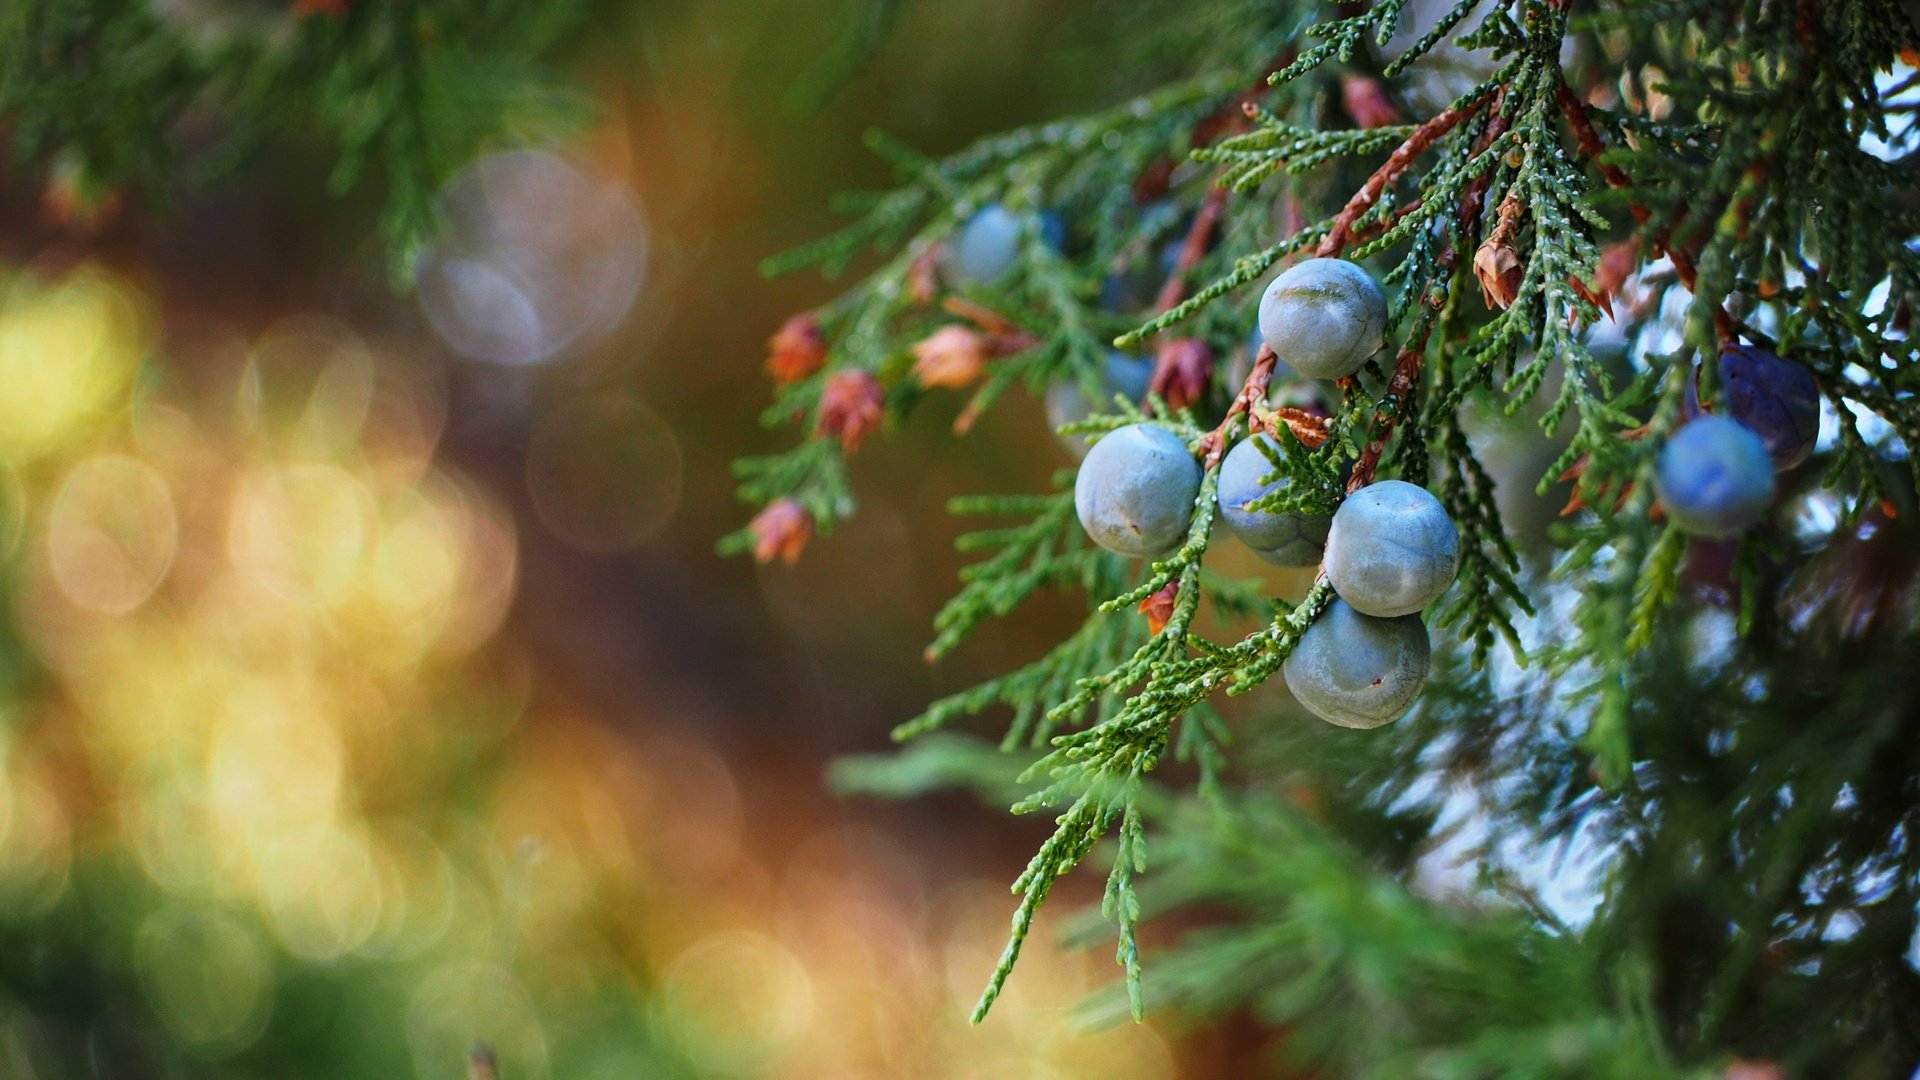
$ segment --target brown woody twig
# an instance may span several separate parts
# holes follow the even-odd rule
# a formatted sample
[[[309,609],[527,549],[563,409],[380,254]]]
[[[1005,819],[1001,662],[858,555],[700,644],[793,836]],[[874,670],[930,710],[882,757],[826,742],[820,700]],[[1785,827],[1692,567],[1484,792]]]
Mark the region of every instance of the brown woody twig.
[[[1355,222],[1373,206],[1388,187],[1404,175],[1421,153],[1432,147],[1440,138],[1485,106],[1492,98],[1491,94],[1446,109],[1419,125],[1408,137],[1368,179],[1335,218],[1330,231],[1314,251],[1317,257],[1336,257],[1351,240]]]
[[[1432,325],[1428,320],[1419,332],[1398,354],[1387,385],[1386,396],[1396,404],[1392,411],[1382,410],[1375,416],[1380,425],[1375,435],[1364,448],[1350,476],[1347,489],[1349,494],[1373,481],[1387,441],[1399,421],[1399,416],[1420,376]],[[1485,195],[1491,183],[1491,172],[1486,172],[1469,184],[1457,212],[1455,238],[1441,257],[1441,265],[1449,270],[1455,267],[1466,238],[1475,234],[1481,216]],[[1509,120],[1497,107],[1505,100],[1503,87],[1490,97],[1478,100],[1495,102],[1496,113],[1478,140],[1477,150],[1482,151],[1506,130]],[[1463,112],[1456,124],[1468,114]]]

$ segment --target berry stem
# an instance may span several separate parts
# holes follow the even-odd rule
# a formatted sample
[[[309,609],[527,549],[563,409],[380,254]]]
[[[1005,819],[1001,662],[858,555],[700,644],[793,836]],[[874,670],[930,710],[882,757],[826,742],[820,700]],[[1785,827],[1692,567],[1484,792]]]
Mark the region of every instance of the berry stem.
[[[1224,452],[1231,430],[1240,417],[1250,412],[1255,403],[1264,401],[1275,369],[1277,358],[1271,347],[1263,343],[1247,379],[1220,423],[1203,437],[1200,444],[1203,468],[1209,471],[1216,468]]]
[[[1355,238],[1354,225],[1378,200],[1388,186],[1404,175],[1418,156],[1469,117],[1504,95],[1501,89],[1440,112],[1416,128],[1356,192],[1335,219],[1330,231],[1315,250],[1316,257],[1335,257]],[[1245,383],[1221,423],[1204,437],[1200,445],[1205,470],[1215,468],[1224,452],[1232,426],[1266,396],[1277,359],[1270,347],[1263,344]],[[1397,401],[1407,395],[1419,376],[1425,347],[1431,328],[1430,321],[1398,356],[1387,394]],[[1393,413],[1381,412],[1382,429],[1361,455],[1349,484],[1349,493],[1371,481],[1399,411],[1397,406]],[[1462,235],[1473,230],[1488,176],[1475,180],[1461,206]],[[1161,295],[1177,302],[1178,273]],[[1449,267],[1457,256],[1458,238],[1445,257]],[[1504,117],[1496,117],[1492,124],[1504,126]],[[1490,124],[1488,141],[1497,134]],[[1289,418],[1288,427],[1293,430],[1296,424]]]
[[[1375,414],[1380,426],[1355,463],[1347,488],[1348,495],[1373,482],[1379,463],[1387,442],[1407,406],[1422,369],[1425,349],[1431,332],[1432,320],[1426,320],[1414,339],[1409,341],[1398,354],[1383,400],[1393,403],[1391,409],[1382,409]]]

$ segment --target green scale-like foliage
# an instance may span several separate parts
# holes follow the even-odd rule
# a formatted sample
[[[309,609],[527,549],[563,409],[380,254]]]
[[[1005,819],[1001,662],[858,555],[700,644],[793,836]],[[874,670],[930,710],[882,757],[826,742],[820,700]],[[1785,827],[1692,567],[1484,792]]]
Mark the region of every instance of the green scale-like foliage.
[[[1057,827],[1019,878],[1011,939],[974,1016],[986,1015],[1055,881],[1113,838],[1103,915],[1118,930],[1127,1009],[1136,1019],[1154,996],[1202,1010],[1253,1005],[1274,1019],[1309,1020],[1300,1048],[1365,1075],[1712,1075],[1732,1048],[1811,1060],[1762,1029],[1741,993],[1763,951],[1814,951],[1827,925],[1798,885],[1821,864],[1832,889],[1857,890],[1874,845],[1837,848],[1815,820],[1884,763],[1872,760],[1910,721],[1849,721],[1846,701],[1801,700],[1765,665],[1797,663],[1780,642],[1818,637],[1782,624],[1781,576],[1839,537],[1894,531],[1916,429],[1911,308],[1920,301],[1920,174],[1914,169],[1916,76],[1895,57],[1917,34],[1897,3],[1523,3],[1490,11],[1466,1],[1389,54],[1407,5],[1388,2],[1321,20],[1314,4],[1232,6],[1234,50],[1198,54],[1188,76],[1108,111],[996,135],[938,161],[874,137],[903,186],[846,203],[859,219],[843,232],[768,263],[769,273],[817,265],[836,275],[876,248],[885,261],[816,312],[829,347],[825,372],[785,387],[767,418],[817,429],[821,380],[851,368],[872,374],[896,416],[921,397],[908,346],[948,321],[915,279],[978,208],[1000,202],[1025,221],[1021,260],[994,286],[958,290],[1032,339],[988,364],[970,409],[1069,378],[1094,387],[1109,344],[1140,349],[1186,334],[1224,358],[1245,350],[1258,288],[1293,257],[1333,253],[1375,267],[1390,296],[1387,348],[1333,394],[1310,444],[1278,424],[1272,465],[1294,485],[1258,508],[1333,510],[1343,465],[1428,486],[1462,530],[1462,571],[1431,621],[1448,632],[1425,703],[1408,721],[1376,733],[1262,734],[1234,759],[1250,777],[1334,775],[1332,822],[1228,768],[1227,726],[1209,702],[1266,684],[1333,595],[1325,581],[1280,602],[1209,570],[1217,471],[1207,469],[1185,544],[1141,568],[1094,548],[1074,526],[1069,470],[1051,495],[956,499],[954,512],[1011,520],[961,541],[982,556],[938,619],[931,660],[1042,588],[1084,589],[1090,608],[1084,625],[1031,665],[936,703],[896,733],[913,739],[1002,705],[1012,711],[1002,750],[1028,755],[1016,782],[944,734],[894,760],[850,764],[846,784],[900,793],[980,774],[1019,788],[1015,812],[1052,812]],[[1777,514],[1726,554],[1734,644],[1713,721],[1775,704],[1752,681],[1771,678],[1787,707],[1849,726],[1833,754],[1741,743],[1743,798],[1685,788],[1705,734],[1683,703],[1703,679],[1685,660],[1688,561],[1713,554],[1665,522],[1650,481],[1696,371],[1703,396],[1716,389],[1718,346],[1736,339],[1770,347],[1810,369],[1834,415],[1818,461],[1783,478]],[[1434,777],[1482,785],[1502,834],[1549,847],[1586,830],[1616,853],[1597,889],[1626,905],[1574,928],[1499,868],[1493,840],[1474,850],[1491,911],[1457,910],[1407,887],[1419,850],[1443,839]],[[1219,242],[1170,285],[1165,311],[1115,314],[1096,302],[1106,273],[1162,241],[1134,190],[1170,146],[1188,154],[1167,191],[1183,212],[1218,213]],[[1548,572],[1532,573],[1502,516],[1478,432],[1502,413],[1557,440],[1557,458],[1525,478],[1543,495],[1570,472],[1576,497]],[[1672,958],[1650,952],[1662,859],[1696,842],[1727,846],[1738,927],[1718,930],[1695,981],[1676,988]],[[823,531],[853,511],[840,444],[815,432],[786,455],[741,463],[745,501],[796,498]],[[1069,428],[1095,434],[1152,414],[1205,456],[1273,419],[1226,408],[1238,385],[1174,412],[1153,395]],[[1157,983],[1141,981],[1142,913],[1222,903],[1247,917],[1184,943]],[[1366,128],[1341,113],[1342,85],[1359,78],[1404,114],[1436,88],[1442,48],[1474,73],[1419,116]],[[1861,1046],[1859,1063],[1898,1061],[1912,1046],[1880,1038],[1899,1005],[1848,994],[1820,1006]],[[1901,870],[1881,869],[1885,948],[1912,925],[1916,883],[1899,838]],[[1169,752],[1196,762],[1201,798],[1188,800],[1150,780]],[[1675,839],[1668,825],[1684,810],[1717,817],[1712,837]],[[1917,804],[1912,770],[1873,826],[1881,831]],[[1216,640],[1195,621],[1202,606],[1252,632]],[[1043,243],[1042,212],[1068,223],[1064,253]],[[1511,273],[1475,284],[1480,256],[1510,258]],[[1133,611],[1173,587],[1162,625]]]

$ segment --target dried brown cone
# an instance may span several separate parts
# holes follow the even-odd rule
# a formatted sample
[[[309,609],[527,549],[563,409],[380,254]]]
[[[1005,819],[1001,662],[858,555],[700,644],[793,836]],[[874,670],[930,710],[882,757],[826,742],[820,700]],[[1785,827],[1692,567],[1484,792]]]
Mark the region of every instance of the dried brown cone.
[[[1483,297],[1489,307],[1503,310],[1511,306],[1516,299],[1524,278],[1524,267],[1520,261],[1515,243],[1524,212],[1518,199],[1511,193],[1500,205],[1496,223],[1476,252],[1473,261],[1473,269],[1483,291]]]
[[[1640,263],[1641,254],[1639,242],[1633,238],[1608,245],[1602,252],[1593,277],[1592,290],[1596,296],[1605,300],[1604,306],[1611,316],[1611,300],[1624,286],[1627,280],[1637,269]]]
[[[937,296],[939,289],[938,270],[944,250],[940,245],[933,245],[913,260],[906,273],[907,295],[909,300],[917,306],[927,305]]]

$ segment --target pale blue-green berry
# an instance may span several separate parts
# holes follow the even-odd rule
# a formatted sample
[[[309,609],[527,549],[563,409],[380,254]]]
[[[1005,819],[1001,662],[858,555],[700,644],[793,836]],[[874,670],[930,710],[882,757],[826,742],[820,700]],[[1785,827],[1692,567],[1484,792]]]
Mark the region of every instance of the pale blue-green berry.
[[[1282,667],[1285,680],[1295,699],[1321,719],[1338,726],[1361,729],[1380,727],[1403,716],[1418,698],[1430,666],[1429,634],[1418,616],[1376,617],[1361,613],[1337,598],[1305,631]]]
[[[1103,366],[1100,384],[1101,394],[1097,400],[1089,400],[1077,379],[1063,379],[1049,386],[1044,396],[1044,407],[1048,423],[1063,447],[1076,458],[1084,458],[1089,448],[1086,435],[1059,433],[1059,428],[1085,419],[1097,412],[1114,413],[1113,398],[1119,396],[1138,404],[1146,395],[1154,368],[1152,359],[1110,349]]]
[[[1021,226],[1017,217],[1000,204],[994,203],[980,210],[970,218],[953,241],[947,262],[948,271],[957,282],[965,284],[989,284],[1003,277],[1016,263],[1019,255]]]
[[[980,210],[967,221],[953,241],[946,263],[947,273],[956,284],[991,284],[1003,278],[1018,263],[1022,241],[1022,223],[1019,217],[999,203],[992,203]],[[1041,240],[1058,252],[1064,245],[1066,237],[1065,221],[1055,212],[1043,212],[1038,217],[1037,225]]]
[[[1330,525],[1330,516],[1298,512],[1273,512],[1248,509],[1248,504],[1290,486],[1290,480],[1282,476],[1263,484],[1262,480],[1278,470],[1254,439],[1246,439],[1235,445],[1221,461],[1217,493],[1220,517],[1231,532],[1268,562],[1282,566],[1312,566],[1320,560]],[[1270,436],[1259,435],[1269,449],[1277,450],[1277,445]]]
[[[1261,334],[1280,359],[1302,374],[1313,378],[1336,379],[1355,374],[1382,345],[1387,311],[1385,296],[1369,274],[1356,264],[1338,259],[1314,258],[1290,267],[1269,285],[1261,301],[1258,321]]]
[[[1774,463],[1762,438],[1730,417],[1708,414],[1695,419],[1673,434],[1659,453],[1654,486],[1669,519],[1686,533],[1708,537],[1729,537],[1758,522],[1775,496]]]
[[[1572,494],[1571,485],[1557,481],[1543,496],[1537,487],[1550,469],[1557,477],[1561,470],[1552,469],[1564,447],[1530,423],[1504,426],[1474,436],[1472,448],[1493,483],[1493,498],[1508,535],[1523,554],[1544,555],[1551,549],[1549,533]]]
[[[1106,434],[1091,448],[1077,476],[1074,493],[1077,515],[1089,537],[1106,549],[1126,556],[1157,557],[1176,549],[1186,537],[1202,479],[1202,470],[1181,439],[1168,428],[1148,423],[1134,423]]]
[[[1458,530],[1441,503],[1425,489],[1403,481],[1387,480],[1368,485],[1350,494],[1334,514],[1325,549],[1326,573],[1336,593],[1362,614],[1385,618],[1418,612],[1447,591],[1457,572],[1459,560]]]

